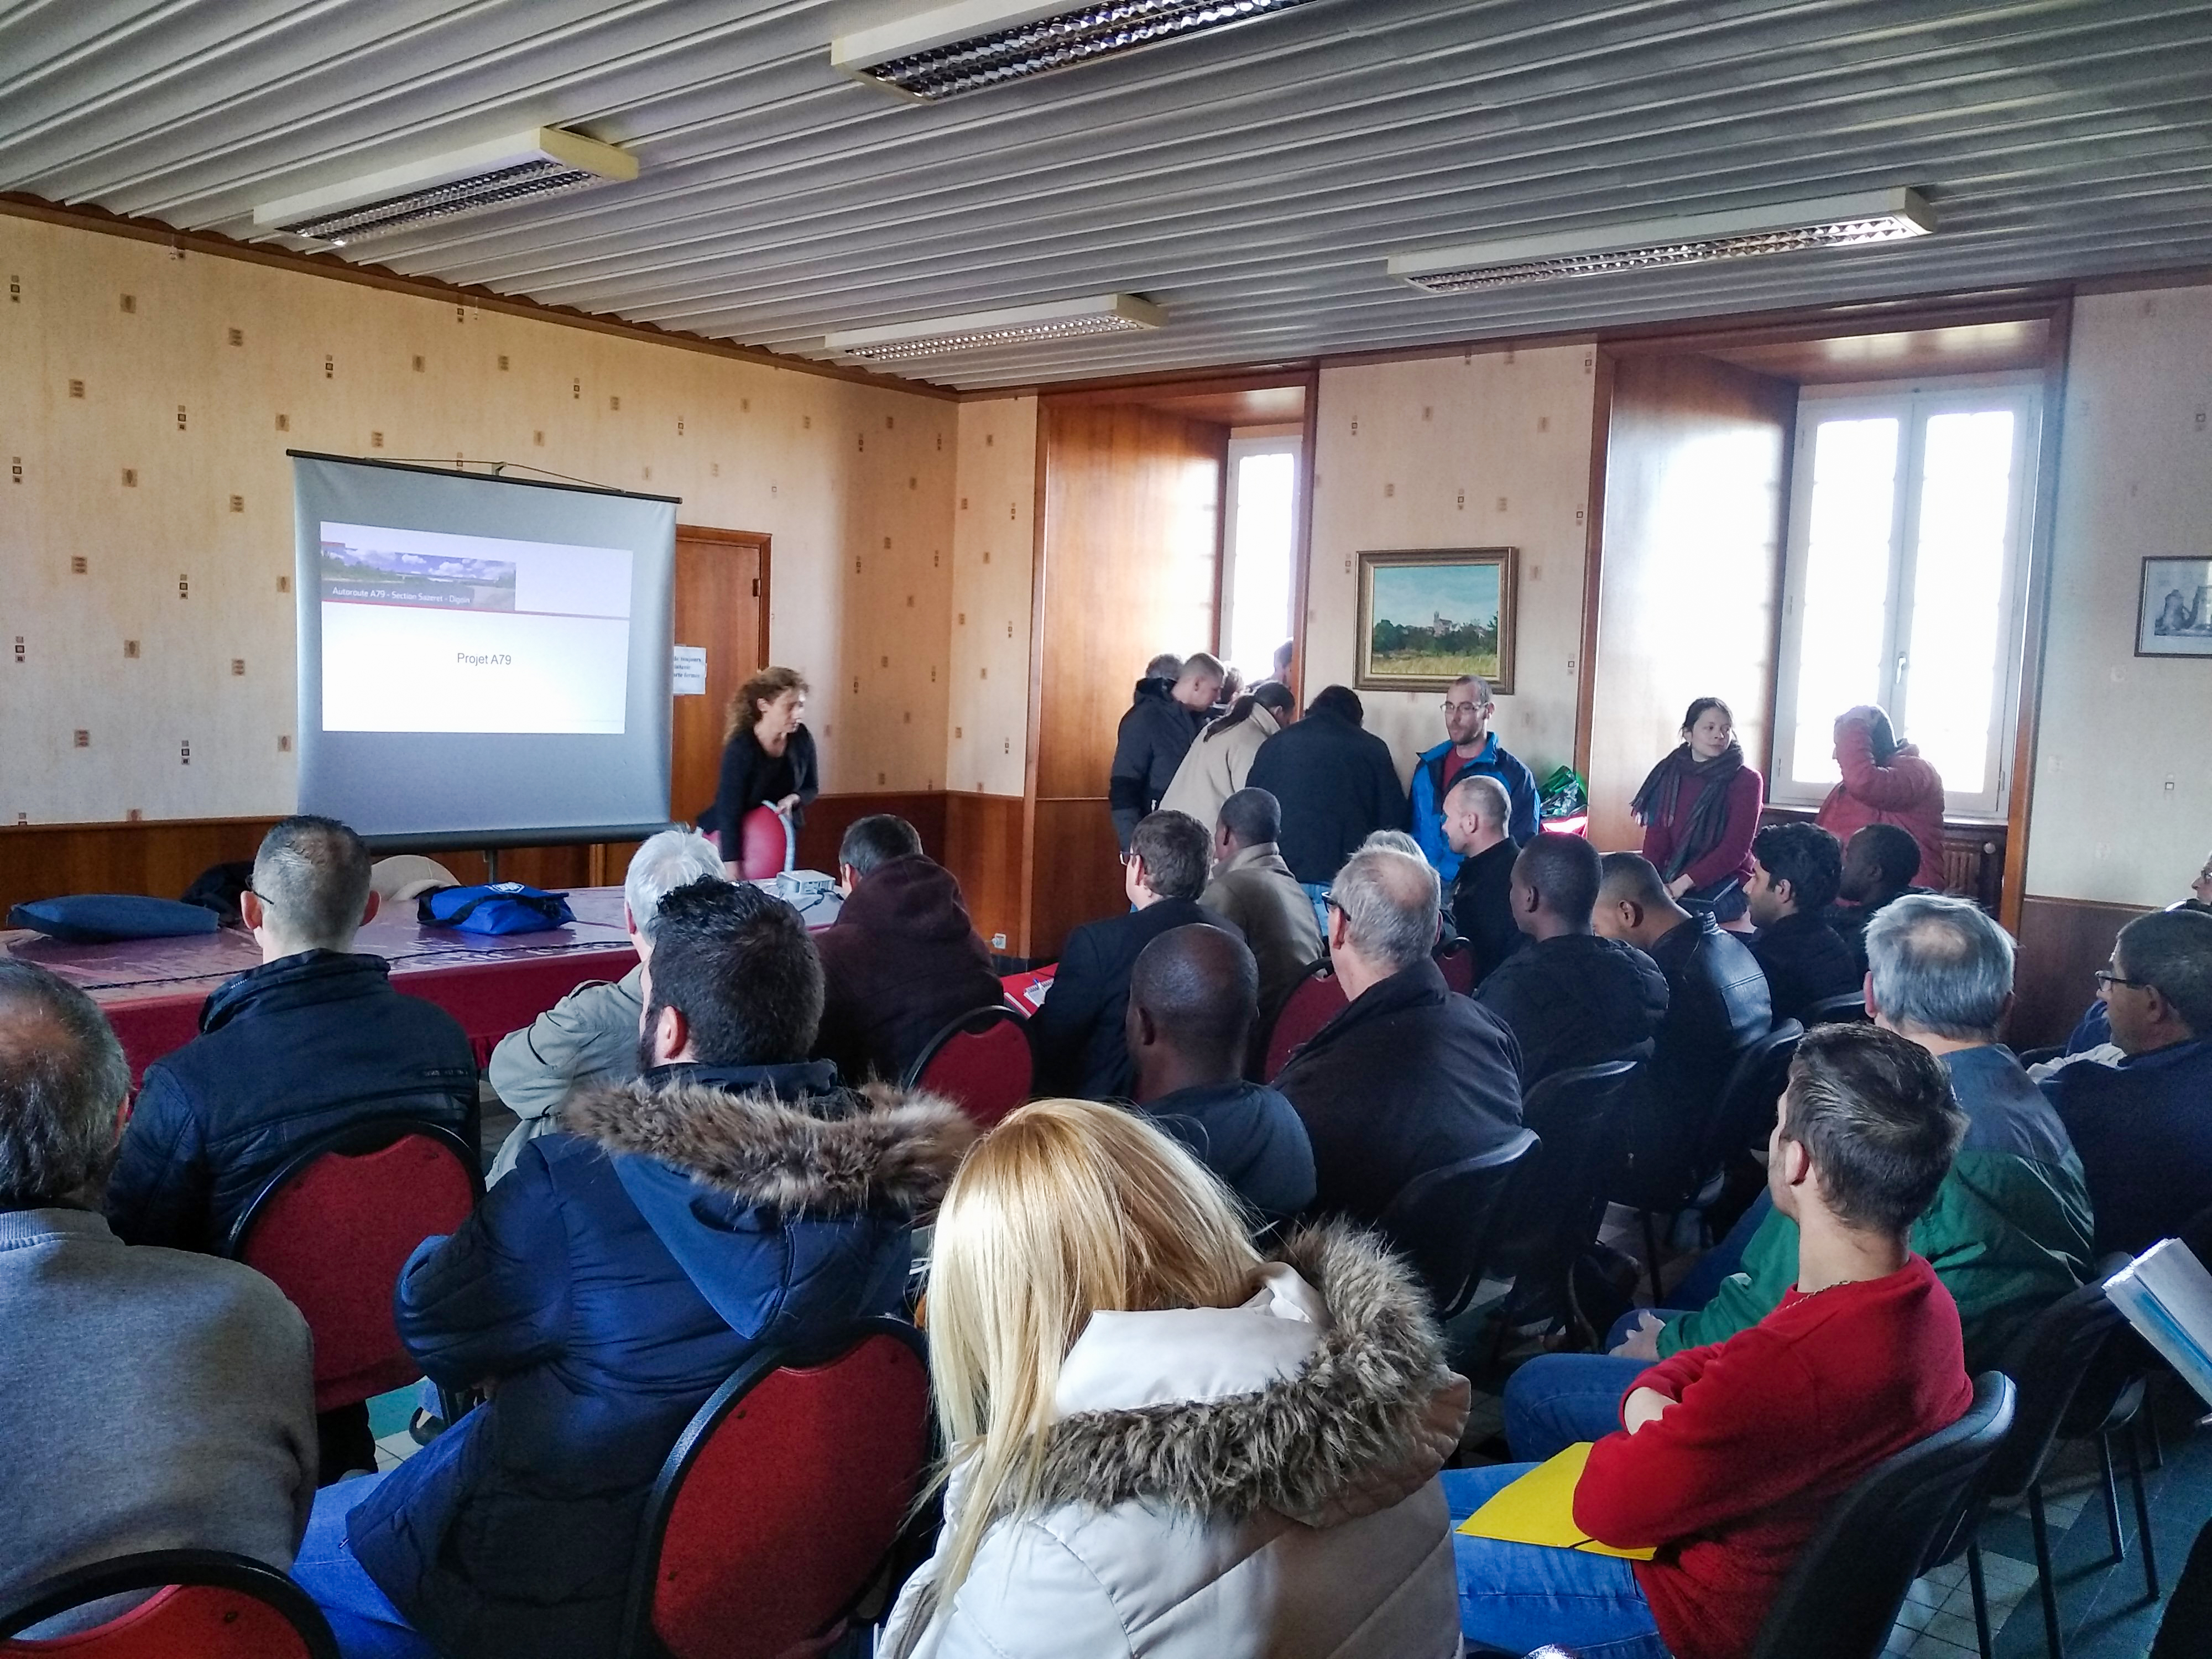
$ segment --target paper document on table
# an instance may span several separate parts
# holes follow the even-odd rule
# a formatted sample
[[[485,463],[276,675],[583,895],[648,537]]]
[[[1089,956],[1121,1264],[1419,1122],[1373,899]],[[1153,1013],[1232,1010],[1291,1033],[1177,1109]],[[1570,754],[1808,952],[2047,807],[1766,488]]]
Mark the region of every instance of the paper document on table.
[[[2208,1404],[2212,1404],[2212,1275],[2183,1242],[2170,1237],[2157,1243],[2106,1283],[2106,1293],[2137,1330],[2172,1365]]]
[[[1504,1541],[1539,1545],[1636,1560],[1650,1560],[1656,1553],[1653,1548],[1622,1549],[1591,1539],[1573,1520],[1573,1496],[1592,1449],[1590,1442],[1571,1445],[1492,1495],[1486,1502],[1455,1529],[1461,1534]]]

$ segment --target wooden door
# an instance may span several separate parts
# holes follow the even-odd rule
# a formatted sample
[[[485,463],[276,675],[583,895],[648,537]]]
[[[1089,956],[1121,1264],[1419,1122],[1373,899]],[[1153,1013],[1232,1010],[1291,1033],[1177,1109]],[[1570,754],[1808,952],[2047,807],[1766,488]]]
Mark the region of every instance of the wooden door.
[[[703,648],[706,653],[705,692],[675,696],[672,727],[672,817],[679,822],[694,822],[714,799],[728,704],[744,681],[768,662],[769,538],[762,535],[678,526],[676,537],[672,635],[676,646]]]

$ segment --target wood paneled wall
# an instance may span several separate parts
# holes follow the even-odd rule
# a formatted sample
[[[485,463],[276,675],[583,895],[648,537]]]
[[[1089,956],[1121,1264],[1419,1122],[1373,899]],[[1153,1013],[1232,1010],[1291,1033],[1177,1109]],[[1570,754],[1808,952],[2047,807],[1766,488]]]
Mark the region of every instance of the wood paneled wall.
[[[2063,1042],[2096,994],[2093,975],[2106,963],[2118,933],[2147,908],[2029,896],[2021,903],[2015,979],[2015,1003],[2008,1027],[2008,1041],[2018,1048]]]
[[[1106,795],[1117,726],[1147,660],[1158,652],[1212,649],[1218,641],[1215,592],[1228,428],[1138,406],[1044,398],[1040,410],[1042,509],[1033,602],[1033,760],[1028,772],[1032,844],[1024,955],[1055,953],[1070,927],[1123,907]]]
[[[1796,398],[1795,385],[1702,356],[1625,356],[1614,361],[1604,466],[1605,489],[1589,765],[1593,842],[1607,850],[1638,848],[1643,836],[1627,807],[1651,765],[1677,744],[1681,714],[1693,697],[1714,694],[1730,702],[1748,763],[1765,770],[1774,687],[1777,607],[1786,529],[1786,488]]]

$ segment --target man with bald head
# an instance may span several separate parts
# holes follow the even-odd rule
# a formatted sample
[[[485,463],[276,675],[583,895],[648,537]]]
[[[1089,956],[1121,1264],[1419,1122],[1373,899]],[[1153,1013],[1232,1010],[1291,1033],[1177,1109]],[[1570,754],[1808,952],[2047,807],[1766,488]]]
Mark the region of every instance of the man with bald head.
[[[1338,873],[1328,902],[1330,960],[1350,1004],[1295,1053],[1275,1082],[1304,1121],[1313,1146],[1316,1176],[1316,1211],[1373,1225],[1407,1183],[1425,1172],[1489,1152],[1512,1137],[1520,1123],[1517,1046],[1503,1023],[1469,999],[1452,994],[1431,955],[1439,897],[1439,879],[1426,861],[1384,847],[1356,852]],[[1421,1261],[1440,1253],[1440,1241],[1396,1237],[1391,1242]]]
[[[1126,1040],[1136,1077],[1133,1095],[1144,1115],[1185,1145],[1268,1223],[1285,1221],[1308,1208],[1316,1194],[1313,1156],[1306,1129],[1286,1098],[1272,1088],[1246,1081],[1241,1073],[1258,1011],[1258,974],[1253,952],[1231,934],[1206,924],[1185,924],[1158,936],[1140,951],[1133,969],[1125,1018]]]
[[[1445,796],[1441,829],[1448,846],[1460,861],[1449,896],[1453,923],[1472,948],[1475,983],[1479,984],[1527,940],[1515,921],[1510,902],[1511,875],[1518,848],[1509,831],[1510,801],[1507,788],[1494,776],[1474,772],[1460,777]]]

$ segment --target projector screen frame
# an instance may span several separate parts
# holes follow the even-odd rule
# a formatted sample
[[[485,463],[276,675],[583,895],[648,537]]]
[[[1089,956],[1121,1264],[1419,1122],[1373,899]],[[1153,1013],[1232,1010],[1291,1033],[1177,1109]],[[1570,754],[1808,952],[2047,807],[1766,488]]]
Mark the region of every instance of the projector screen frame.
[[[503,829],[364,832],[362,841],[379,855],[404,852],[494,851],[524,848],[587,845],[644,839],[669,827],[673,821],[665,814],[658,819]],[[446,480],[463,479],[474,483],[494,483],[653,502],[680,509],[684,498],[651,492],[633,491],[555,478],[508,477],[496,472],[470,471],[463,467],[294,448],[283,451],[288,460],[329,463],[424,475]],[[311,707],[319,732],[321,689],[308,684],[306,661],[301,659],[297,690],[303,751]],[[320,605],[319,594],[301,580],[295,597],[304,629],[307,606]],[[476,466],[526,468],[527,464],[481,460]],[[319,675],[319,646],[315,666]]]

